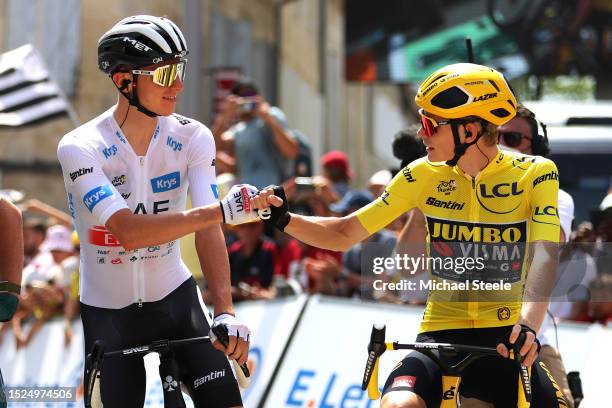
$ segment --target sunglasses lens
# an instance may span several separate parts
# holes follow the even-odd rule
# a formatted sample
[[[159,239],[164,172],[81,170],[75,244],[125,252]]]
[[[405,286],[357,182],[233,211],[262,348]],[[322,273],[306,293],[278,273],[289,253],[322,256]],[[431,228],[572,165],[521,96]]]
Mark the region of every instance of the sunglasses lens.
[[[185,74],[185,62],[180,62],[180,63],[163,66],[155,69],[154,74],[153,81],[160,86],[169,87],[173,84],[177,77],[180,77],[183,81]]]
[[[435,132],[435,128],[433,124],[430,119],[423,116],[421,116],[421,123],[424,130],[427,136],[432,136]]]
[[[520,133],[512,132],[505,132],[501,134],[505,145],[509,147],[516,147],[520,145],[522,139],[522,135]]]

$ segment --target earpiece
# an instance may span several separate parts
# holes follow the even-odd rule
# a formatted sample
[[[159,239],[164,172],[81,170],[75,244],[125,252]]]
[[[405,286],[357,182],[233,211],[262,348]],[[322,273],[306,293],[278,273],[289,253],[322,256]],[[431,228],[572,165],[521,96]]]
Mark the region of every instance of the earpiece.
[[[125,90],[132,81],[128,79],[124,79],[121,81],[121,85],[119,89],[121,91]]]

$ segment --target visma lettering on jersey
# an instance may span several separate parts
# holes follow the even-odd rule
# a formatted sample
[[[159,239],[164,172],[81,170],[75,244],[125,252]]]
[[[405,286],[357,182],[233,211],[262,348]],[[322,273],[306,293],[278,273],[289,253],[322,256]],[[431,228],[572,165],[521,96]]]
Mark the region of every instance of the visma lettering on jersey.
[[[164,192],[178,188],[180,185],[180,172],[174,172],[155,178],[151,179],[151,183],[153,192],[156,193]]]

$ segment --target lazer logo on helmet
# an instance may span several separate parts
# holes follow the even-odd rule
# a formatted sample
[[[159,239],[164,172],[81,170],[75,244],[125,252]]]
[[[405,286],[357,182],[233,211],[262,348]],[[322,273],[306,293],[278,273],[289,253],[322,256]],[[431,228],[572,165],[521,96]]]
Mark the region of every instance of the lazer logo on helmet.
[[[152,50],[151,48],[140,42],[127,36],[123,38],[123,42],[128,42],[135,48],[142,51],[146,51],[147,52]]]
[[[154,193],[159,193],[172,190],[178,188],[180,185],[180,172],[174,172],[155,178],[151,179],[151,183],[152,189]]]
[[[474,102],[483,101],[494,98],[499,94],[497,93],[491,93],[489,94],[485,94],[475,98],[474,101]]]
[[[166,145],[176,152],[177,151],[181,151],[182,149],[182,143],[179,142],[175,140],[170,136],[167,137]]]
[[[94,207],[101,201],[113,195],[113,193],[109,185],[104,185],[95,188],[91,190],[84,196],[83,201],[88,210],[92,212]]]
[[[110,147],[102,149],[102,152],[106,160],[107,159],[116,155],[118,150],[117,146],[115,145],[110,146]]]
[[[510,183],[501,183],[496,185],[492,187],[490,193],[485,184],[480,184],[480,191],[481,197],[486,198],[504,197],[515,196],[522,194],[525,190],[519,190],[518,182],[514,182]]]

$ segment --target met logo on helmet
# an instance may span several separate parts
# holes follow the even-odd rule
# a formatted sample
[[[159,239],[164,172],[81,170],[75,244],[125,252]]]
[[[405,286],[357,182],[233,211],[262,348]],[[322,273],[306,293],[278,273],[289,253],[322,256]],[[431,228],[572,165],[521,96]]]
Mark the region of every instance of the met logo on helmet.
[[[180,172],[175,172],[151,179],[151,183],[152,189],[154,193],[158,193],[172,190],[178,188],[180,185]]]
[[[91,190],[84,196],[83,201],[88,210],[92,212],[94,207],[101,201],[113,195],[113,193],[109,185],[104,185],[95,188]]]
[[[134,39],[127,37],[122,38],[124,42],[128,42],[135,48],[139,50],[147,52],[152,50],[151,48],[140,42]]]

